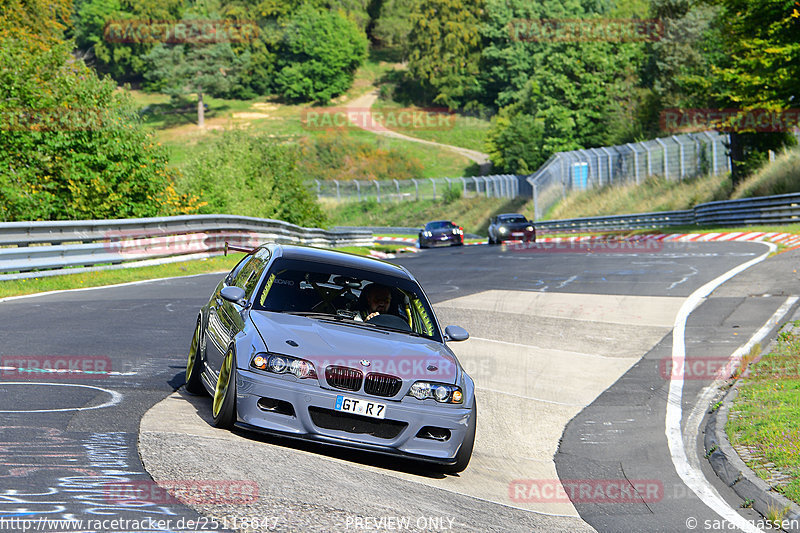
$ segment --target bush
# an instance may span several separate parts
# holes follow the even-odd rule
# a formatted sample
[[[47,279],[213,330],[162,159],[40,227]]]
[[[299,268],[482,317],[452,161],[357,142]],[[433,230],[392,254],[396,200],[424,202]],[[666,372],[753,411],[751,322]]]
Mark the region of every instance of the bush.
[[[167,167],[167,154],[141,125],[130,99],[110,80],[99,80],[93,71],[71,56],[69,43],[40,44],[31,40],[8,37],[0,39],[0,220],[45,220],[143,217],[194,212],[198,207],[195,201],[177,195],[172,185],[175,173]]]
[[[313,138],[307,137],[301,141],[302,159],[300,163],[300,172],[304,179],[333,180],[350,181],[354,179],[361,180],[389,180],[394,179],[403,180],[415,178],[420,179],[424,177],[422,164],[416,159],[408,156],[399,150],[379,148],[370,143],[339,134],[332,133]]]
[[[278,55],[278,71],[275,81],[277,92],[290,100],[327,102],[336,96],[345,92],[352,84],[356,70],[366,58],[368,42],[364,32],[357,27],[355,23],[336,13],[320,11],[305,3],[294,15],[285,28]]]
[[[322,226],[325,222],[325,216],[311,193],[301,180],[297,166],[299,153],[296,147],[282,144],[264,134],[258,135],[236,130],[220,133],[201,154],[188,162],[184,169],[185,175],[179,183],[179,190],[200,195],[202,201],[206,202],[199,212],[209,214],[220,213],[277,219],[303,226]]]
[[[443,202],[447,205],[457,201],[461,199],[462,195],[462,189],[457,186],[451,185],[444,191],[443,196]]]

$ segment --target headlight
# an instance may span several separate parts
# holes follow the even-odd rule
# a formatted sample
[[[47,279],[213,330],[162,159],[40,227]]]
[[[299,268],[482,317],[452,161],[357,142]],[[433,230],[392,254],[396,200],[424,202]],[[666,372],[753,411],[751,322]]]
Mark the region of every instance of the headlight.
[[[407,395],[415,397],[419,400],[423,400],[431,398],[440,403],[451,403],[460,404],[463,400],[463,396],[460,388],[454,385],[417,381],[411,387]]]
[[[293,374],[299,379],[318,378],[313,363],[302,359],[281,355],[273,354],[259,353],[251,360],[251,367],[268,372],[279,374]]]
[[[532,232],[534,231],[534,227],[531,225],[530,225],[526,227],[526,231],[528,232]]]
[[[463,235],[463,229],[459,228],[456,228],[452,230],[452,233],[458,235]]]
[[[497,230],[502,234],[504,234],[508,231],[507,228],[503,227],[501,227]]]
[[[427,237],[431,237],[432,236],[432,232],[428,231],[424,231],[423,234],[423,236]]]

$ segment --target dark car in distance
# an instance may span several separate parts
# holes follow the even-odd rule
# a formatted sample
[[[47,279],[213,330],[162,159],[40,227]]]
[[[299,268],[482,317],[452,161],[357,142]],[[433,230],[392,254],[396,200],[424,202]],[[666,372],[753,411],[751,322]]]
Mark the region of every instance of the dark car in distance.
[[[531,242],[535,242],[536,238],[535,228],[533,223],[520,214],[501,214],[490,218],[488,230],[488,244],[497,244],[510,240]]]
[[[431,246],[438,245],[460,246],[464,244],[464,232],[462,227],[455,225],[452,221],[441,220],[439,221],[432,221],[426,224],[419,233],[418,239],[420,248],[427,248]]]

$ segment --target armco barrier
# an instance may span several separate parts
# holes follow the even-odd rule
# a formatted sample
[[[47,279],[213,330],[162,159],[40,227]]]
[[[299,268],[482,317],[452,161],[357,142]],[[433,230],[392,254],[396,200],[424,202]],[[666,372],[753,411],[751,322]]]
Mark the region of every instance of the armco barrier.
[[[243,246],[253,247],[265,242],[291,243],[326,247],[337,246],[369,246],[374,241],[370,230],[358,229],[332,231],[313,228],[305,228],[281,221],[238,216],[218,215],[197,215],[154,218],[92,221],[48,221],[0,223],[0,280],[64,274],[90,270],[169,262],[177,259],[207,257],[220,254],[226,241]]]
[[[690,210],[632,214],[535,222],[537,229],[555,231],[585,231],[608,230],[649,229],[667,228],[679,226],[724,227],[760,225],[771,224],[776,225],[800,222],[800,193],[713,202],[700,204]]]

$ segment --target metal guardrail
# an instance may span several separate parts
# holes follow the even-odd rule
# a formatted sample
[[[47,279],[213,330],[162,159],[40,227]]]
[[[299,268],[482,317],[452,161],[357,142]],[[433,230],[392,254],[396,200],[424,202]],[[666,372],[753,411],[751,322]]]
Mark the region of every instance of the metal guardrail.
[[[783,224],[800,222],[800,193],[779,195],[727,201],[712,202],[695,206],[694,211],[697,224],[704,225],[729,226],[763,224]]]
[[[644,229],[668,228],[678,226],[742,226],[772,224],[784,224],[800,222],[800,193],[712,202],[697,205],[692,210],[633,214],[535,222],[537,228],[551,230],[578,231]]]
[[[652,229],[691,225],[695,224],[695,213],[691,210],[684,211],[673,211],[619,215],[600,217],[593,217],[535,222],[535,227],[539,230],[584,231],[607,230]]]
[[[94,270],[163,263],[178,260],[213,256],[222,253],[225,241],[242,246],[254,247],[264,242],[273,242],[323,246],[367,246],[373,243],[372,232],[364,229],[328,230],[301,227],[281,221],[229,215],[197,215],[156,218],[90,221],[45,221],[0,223],[0,280],[66,274]]]

